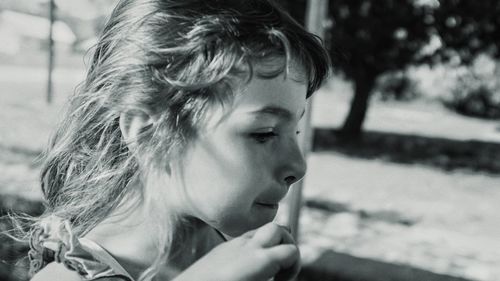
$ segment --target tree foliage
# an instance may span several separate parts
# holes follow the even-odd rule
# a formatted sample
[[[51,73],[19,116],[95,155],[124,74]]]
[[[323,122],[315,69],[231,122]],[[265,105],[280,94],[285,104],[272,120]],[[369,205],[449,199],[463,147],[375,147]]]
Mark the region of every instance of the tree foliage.
[[[471,63],[478,54],[486,53],[500,59],[500,0],[393,0],[329,0],[329,16],[332,23],[325,39],[331,53],[335,69],[353,82],[355,92],[348,115],[341,130],[342,135],[349,137],[359,136],[369,103],[369,99],[378,77],[389,72],[401,71],[411,65],[440,63],[459,56],[461,63]],[[305,0],[295,0],[291,1],[281,1],[299,21],[304,17],[297,17],[297,11],[305,11]],[[439,46],[430,46],[431,38],[437,39]]]
[[[369,98],[378,77],[387,72],[404,69],[408,64],[416,63],[422,57],[421,53],[422,47],[429,42],[432,12],[431,6],[416,5],[414,0],[382,0],[378,1],[360,0],[337,0],[330,1],[329,10],[333,25],[327,37],[335,67],[353,82],[355,94],[352,100],[351,108],[345,121],[341,133],[347,137],[357,137],[360,133],[369,103]]]
[[[368,77],[388,71],[401,69],[401,66],[414,62],[419,51],[429,40],[429,29],[430,25],[426,23],[426,19],[429,15],[430,9],[424,6],[415,6],[413,0],[383,0],[379,1],[359,0],[336,0],[330,2],[329,8],[333,23],[328,39],[336,65],[348,78],[355,79],[361,72],[365,72]]]
[[[463,63],[469,64],[479,55],[485,53],[495,58],[500,58],[500,1],[496,0],[439,0],[439,6],[433,11],[434,29],[441,39],[442,47],[435,52],[434,57],[442,60],[446,60],[458,55]]]

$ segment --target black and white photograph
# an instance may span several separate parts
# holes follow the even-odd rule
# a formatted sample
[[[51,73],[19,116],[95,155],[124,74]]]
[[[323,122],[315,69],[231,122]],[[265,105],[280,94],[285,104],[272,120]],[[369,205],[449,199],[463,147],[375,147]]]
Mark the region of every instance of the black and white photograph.
[[[0,0],[0,281],[484,281],[500,281],[500,0],[52,0]]]

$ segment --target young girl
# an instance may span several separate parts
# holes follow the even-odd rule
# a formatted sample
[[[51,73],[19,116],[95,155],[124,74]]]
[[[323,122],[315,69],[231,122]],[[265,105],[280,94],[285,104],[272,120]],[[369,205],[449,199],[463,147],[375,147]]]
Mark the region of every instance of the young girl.
[[[176,280],[237,281],[288,280],[297,274],[300,260],[297,246],[286,229],[272,222],[280,202],[290,186],[305,174],[305,162],[297,144],[297,125],[304,111],[307,97],[316,90],[328,74],[328,55],[316,38],[305,30],[269,0],[121,0],[114,10],[97,45],[85,82],[70,101],[68,111],[50,143],[42,170],[42,188],[47,205],[46,213],[37,220],[32,229],[30,258],[33,280]]]

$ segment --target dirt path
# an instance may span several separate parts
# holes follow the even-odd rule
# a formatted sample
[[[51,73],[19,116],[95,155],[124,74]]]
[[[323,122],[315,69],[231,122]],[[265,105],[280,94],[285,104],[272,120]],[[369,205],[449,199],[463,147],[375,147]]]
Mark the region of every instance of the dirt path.
[[[305,208],[301,218],[302,238],[305,247],[316,251],[306,250],[306,254],[318,255],[322,249],[332,249],[357,256],[397,263],[408,264],[418,268],[479,280],[489,281],[500,280],[500,214],[497,207],[500,200],[500,177],[464,173],[460,172],[448,173],[421,166],[391,164],[376,160],[368,161],[348,158],[339,154],[332,153],[310,154],[308,173],[304,193],[306,200],[334,202],[341,207],[339,212],[334,214],[314,208]]]

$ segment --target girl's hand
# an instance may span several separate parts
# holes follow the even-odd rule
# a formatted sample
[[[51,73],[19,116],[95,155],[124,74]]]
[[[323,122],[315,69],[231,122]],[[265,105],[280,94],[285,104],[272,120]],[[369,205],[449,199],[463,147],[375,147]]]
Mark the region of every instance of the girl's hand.
[[[219,245],[187,269],[176,278],[175,281],[209,280],[212,281],[265,281],[274,277],[276,281],[283,281],[292,279],[298,274],[300,267],[300,253],[291,235],[285,228],[274,223],[269,223],[259,228],[246,233],[239,237]]]

